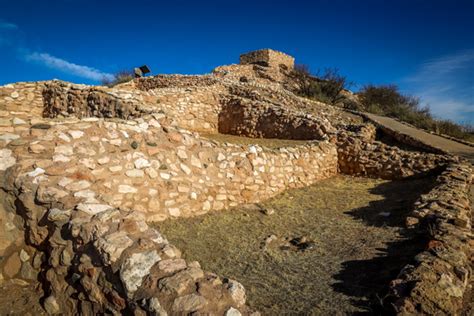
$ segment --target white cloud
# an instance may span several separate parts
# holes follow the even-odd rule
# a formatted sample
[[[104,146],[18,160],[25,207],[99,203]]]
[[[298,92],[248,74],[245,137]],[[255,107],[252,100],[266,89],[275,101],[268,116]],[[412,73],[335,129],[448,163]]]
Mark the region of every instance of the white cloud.
[[[100,81],[104,79],[111,80],[115,77],[112,74],[103,72],[94,68],[82,65],[75,64],[60,58],[55,57],[47,53],[42,53],[34,52],[26,55],[26,60],[31,61],[35,61],[41,63],[50,68],[62,71],[63,72],[75,75],[79,77],[85,78],[97,81]]]
[[[15,24],[7,22],[3,20],[0,20],[0,29],[5,29],[9,30],[18,29],[18,26]]]
[[[474,123],[474,50],[468,50],[462,52],[434,59],[421,64],[416,73],[406,78],[403,82],[404,90],[410,93],[421,97],[423,102],[427,103],[435,116],[439,118],[452,120],[465,123]]]

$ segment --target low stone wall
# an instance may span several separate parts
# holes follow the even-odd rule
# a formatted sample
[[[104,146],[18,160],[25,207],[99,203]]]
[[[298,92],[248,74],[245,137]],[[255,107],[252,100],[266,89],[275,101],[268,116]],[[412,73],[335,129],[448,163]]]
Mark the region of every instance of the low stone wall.
[[[116,117],[125,119],[129,119],[139,117],[146,113],[150,113],[153,109],[146,108],[141,105],[142,99],[126,91],[113,90],[104,88],[90,87],[75,85],[57,81],[46,83],[43,93],[44,104],[43,117],[54,118],[60,115],[65,117],[70,116],[74,116],[79,118],[86,117],[103,117],[112,118]]]
[[[45,288],[45,307],[50,314],[73,311],[89,315],[105,312],[166,315],[192,313],[238,315],[251,313],[245,302],[245,291],[238,282],[221,278],[200,268],[198,263],[181,260],[179,251],[145,222],[197,215],[245,203],[258,202],[290,188],[306,186],[341,172],[346,174],[393,179],[398,179],[445,170],[433,191],[421,198],[407,224],[431,238],[426,251],[415,258],[415,264],[404,269],[392,284],[392,295],[397,313],[456,314],[470,274],[468,262],[472,241],[469,202],[467,197],[472,171],[455,157],[406,151],[375,141],[375,128],[371,125],[348,126],[336,133],[328,119],[331,113],[321,113],[321,118],[294,111],[312,105],[275,86],[237,82],[211,76],[159,76],[141,79],[114,89],[73,85],[60,82],[22,83],[0,87],[0,195],[7,209],[0,209],[0,219],[6,215],[15,232],[23,228],[26,244],[19,250],[3,252],[8,258],[0,267],[6,278],[38,279]],[[305,139],[326,138],[330,141],[310,142],[306,145],[275,150],[253,146],[222,144],[208,140],[178,126],[196,130],[221,128],[231,133],[255,137],[272,137]]]
[[[250,310],[245,305],[246,298],[243,286],[236,281],[220,278],[214,274],[202,270],[198,262],[187,262],[181,258],[181,253],[154,229],[148,227],[143,216],[134,211],[109,207],[98,212],[83,211],[61,207],[61,203],[56,201],[52,191],[42,191],[35,182],[30,181],[31,174],[22,176],[15,181],[13,177],[18,166],[8,170],[3,178],[2,188],[16,198],[15,203],[25,222],[25,233],[30,247],[25,247],[18,253],[13,253],[7,260],[17,260],[22,267],[15,271],[13,265],[8,265],[7,276],[26,278],[39,279],[43,284],[45,291],[44,307],[49,314],[69,314],[94,315],[103,313],[140,314],[147,312],[153,315],[179,314],[192,312],[226,314],[224,313],[250,314]],[[34,196],[41,196],[42,203],[36,200]],[[49,202],[45,202],[44,198],[49,196]],[[47,176],[42,174],[44,182]]]
[[[42,116],[44,102],[42,94],[46,82],[20,82],[12,84],[8,84],[0,87],[0,132],[13,132],[13,128],[21,128],[22,122],[28,119],[35,119]]]
[[[252,101],[246,99],[233,97],[226,101],[219,115],[219,132],[225,134],[229,134],[259,138],[297,139],[302,140],[324,139],[330,133],[335,131],[328,121],[319,120],[308,115],[298,115],[297,113],[277,107],[275,105]]]
[[[195,87],[210,86],[218,83],[214,76],[210,75],[156,75],[158,76],[138,78],[134,80],[135,87],[141,90],[145,91],[158,88],[172,88]]]
[[[226,89],[222,86],[215,86],[209,87],[168,88],[148,90],[145,94],[149,95],[149,102],[160,108],[169,120],[170,124],[194,131],[209,133],[217,133],[218,127],[218,115],[221,110],[221,95],[226,94]]]
[[[471,212],[469,194],[473,171],[470,165],[466,163],[451,163],[437,179],[437,185],[417,202],[411,216],[407,218],[407,226],[423,235],[428,240],[425,250],[416,256],[413,263],[405,267],[391,284],[391,290],[389,298],[399,315],[460,315],[463,302],[463,296],[467,289],[472,272],[471,265],[474,241],[472,234]]]
[[[148,310],[160,307],[169,312],[193,311],[223,313],[233,308],[246,312],[244,290],[240,284],[203,272],[196,263],[188,264],[179,258],[178,252],[155,231],[147,227],[144,220],[162,220],[168,217],[191,216],[236,205],[240,203],[256,202],[270,197],[288,188],[304,186],[337,174],[337,154],[335,145],[325,142],[277,150],[269,150],[254,146],[221,145],[201,139],[186,131],[161,126],[160,117],[147,116],[134,120],[110,122],[95,118],[76,119],[60,122],[46,121],[38,126],[28,126],[29,133],[22,135],[21,140],[4,142],[1,156],[13,163],[2,171],[0,188],[14,198],[17,210],[23,217],[27,243],[34,248],[26,248],[26,263],[33,275],[39,271],[47,286],[45,309],[54,312],[76,309],[85,315],[107,310],[113,311]]]
[[[440,169],[450,163],[459,159],[455,157],[438,155],[427,153],[405,151],[393,146],[389,146],[377,141],[373,141],[374,130],[372,127],[372,132],[362,129],[355,132],[343,131],[337,136],[339,171],[346,174],[387,179],[400,179],[413,176],[422,176]]]

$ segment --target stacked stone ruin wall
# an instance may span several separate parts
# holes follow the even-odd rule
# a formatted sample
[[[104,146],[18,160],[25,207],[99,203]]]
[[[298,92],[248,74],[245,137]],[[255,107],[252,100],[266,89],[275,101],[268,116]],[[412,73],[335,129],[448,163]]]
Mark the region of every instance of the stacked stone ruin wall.
[[[155,89],[149,90],[145,92],[149,97],[150,103],[154,103],[165,113],[167,117],[171,118],[175,121],[177,126],[193,131],[209,133],[217,133],[218,127],[218,116],[221,109],[220,99],[226,89],[222,86],[213,86],[212,88],[208,87],[171,88]]]
[[[161,309],[176,313],[197,310],[204,312],[247,311],[244,289],[237,281],[222,279],[201,269],[197,263],[188,263],[181,259],[178,250],[171,245],[156,231],[148,227],[145,221],[164,219],[168,217],[191,216],[247,202],[256,202],[274,195],[288,188],[308,185],[337,173],[337,153],[335,145],[325,142],[278,150],[269,150],[254,146],[219,145],[200,138],[191,133],[166,125],[165,117],[158,113],[127,121],[106,121],[96,118],[76,118],[78,112],[71,112],[71,118],[64,117],[68,111],[60,111],[62,119],[38,121],[34,125],[25,120],[19,135],[2,140],[0,154],[10,165],[1,167],[1,188],[15,200],[14,205],[22,216],[27,242],[30,246],[26,248],[28,259],[21,264],[37,274],[41,270],[46,279],[47,296],[45,306],[54,312],[76,309],[86,314],[93,314],[107,309],[115,312],[133,309],[138,299],[143,308],[150,311]],[[79,290],[84,299],[72,300]],[[82,109],[87,112],[88,102]],[[57,104],[46,100],[45,104]],[[8,277],[25,276],[15,274]],[[205,288],[205,292],[195,290]]]
[[[404,267],[395,280],[390,283],[390,290],[389,297],[398,315],[460,315],[463,308],[463,300],[473,273],[471,263],[473,254],[472,221],[472,211],[469,197],[473,171],[469,163],[455,162],[449,164],[436,180],[436,185],[429,193],[422,196],[415,204],[415,208],[406,221],[408,228],[417,232],[420,237],[427,240],[424,250],[415,257],[411,263]]]
[[[414,176],[425,176],[441,170],[445,166],[449,163],[458,160],[451,156],[417,152],[405,151],[393,146],[389,146],[379,141],[368,141],[362,137],[348,133],[343,132],[337,136],[339,169],[341,173],[375,178],[390,179],[401,179]]]
[[[277,68],[281,65],[283,65],[288,69],[293,69],[294,65],[294,58],[284,53],[268,49],[263,49],[240,55],[240,64],[244,65],[247,64],[263,64],[268,66]]]
[[[22,129],[22,124],[7,124],[7,121],[13,120],[11,113],[19,117],[31,119],[36,119],[41,117],[42,115],[44,104],[42,93],[46,82],[20,82],[13,84],[8,84],[0,87],[0,119],[2,123],[0,125],[0,132],[12,132],[15,128]]]
[[[239,84],[232,89],[207,77],[189,76],[164,77],[157,80],[144,79],[140,90],[96,88],[54,82],[38,83],[22,83],[0,87],[0,185],[8,214],[18,213],[7,222],[25,230],[27,259],[14,277],[36,276],[40,271],[46,282],[47,294],[45,305],[62,311],[76,309],[88,315],[107,310],[115,312],[133,311],[138,306],[150,312],[184,313],[197,310],[204,313],[241,312],[248,315],[251,311],[245,304],[245,291],[237,281],[223,279],[200,268],[198,263],[180,260],[180,252],[145,221],[196,215],[245,203],[261,201],[289,188],[306,186],[339,173],[388,179],[399,179],[441,172],[435,188],[419,200],[406,225],[430,238],[425,250],[390,283],[396,311],[401,314],[432,314],[440,309],[447,314],[458,314],[472,272],[469,265],[471,216],[468,194],[473,171],[456,157],[405,151],[375,141],[374,125],[348,126],[345,131],[320,130],[325,123],[318,119],[281,108],[275,103],[284,102],[282,94],[275,100],[260,97]],[[255,146],[242,146],[215,143],[187,130],[213,131],[221,127],[240,135],[288,138],[290,134],[299,139],[318,138],[325,134],[329,141],[311,142],[302,146],[272,150]],[[433,288],[444,294],[430,305],[425,303],[431,298]],[[84,299],[76,300],[68,298],[79,294]],[[174,88],[177,80],[184,83]]]
[[[251,101],[243,98],[230,98],[224,101],[219,116],[219,132],[223,134],[228,134],[258,138],[268,138],[291,139],[306,140],[323,139],[331,131],[332,127],[329,123],[306,115],[302,115],[286,109],[280,108],[268,103]]]
[[[156,75],[158,76],[140,78],[134,80],[134,83],[137,88],[145,91],[158,88],[178,88],[194,86],[210,86],[218,83],[215,77],[211,75]]]

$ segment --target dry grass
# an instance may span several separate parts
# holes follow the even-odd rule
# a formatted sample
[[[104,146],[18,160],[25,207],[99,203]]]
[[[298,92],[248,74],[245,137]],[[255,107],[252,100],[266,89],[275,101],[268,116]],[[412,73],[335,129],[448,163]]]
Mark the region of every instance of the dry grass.
[[[157,224],[163,233],[182,250],[187,260],[199,260],[205,269],[240,281],[247,289],[249,304],[267,315],[300,314],[348,314],[365,311],[373,312],[381,308],[378,297],[383,296],[387,284],[419,249],[419,245],[403,234],[401,227],[403,220],[421,191],[429,189],[431,179],[393,182],[378,180],[338,176],[306,188],[288,191],[262,204],[262,207],[275,209],[274,215],[265,215],[258,211],[235,209],[213,213],[196,218],[172,220]],[[305,235],[315,243],[315,248],[304,252],[293,249],[282,250],[283,240]],[[274,233],[280,240],[264,247],[265,238]],[[379,212],[390,212],[390,217],[382,216]]]

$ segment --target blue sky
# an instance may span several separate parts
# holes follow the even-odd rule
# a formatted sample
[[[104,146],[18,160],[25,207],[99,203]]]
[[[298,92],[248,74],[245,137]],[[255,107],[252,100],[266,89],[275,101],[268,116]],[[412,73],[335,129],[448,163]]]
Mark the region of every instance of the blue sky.
[[[395,83],[405,92],[420,96],[438,117],[451,119],[459,122],[474,123],[474,0],[461,1],[451,0],[383,0],[257,1],[166,1],[30,0],[0,1],[0,84],[19,81],[45,80],[54,78],[97,85],[102,77],[110,77],[116,71],[147,63],[154,73],[207,73],[219,65],[237,63],[240,53],[261,48],[273,48],[293,55],[298,63],[308,64],[312,70],[327,67],[335,67],[357,85],[354,90],[368,83],[378,84]]]

